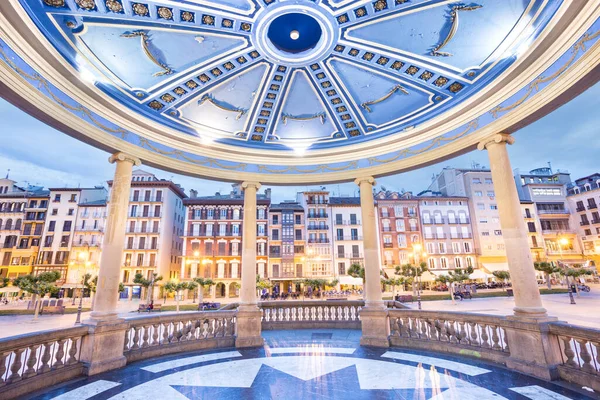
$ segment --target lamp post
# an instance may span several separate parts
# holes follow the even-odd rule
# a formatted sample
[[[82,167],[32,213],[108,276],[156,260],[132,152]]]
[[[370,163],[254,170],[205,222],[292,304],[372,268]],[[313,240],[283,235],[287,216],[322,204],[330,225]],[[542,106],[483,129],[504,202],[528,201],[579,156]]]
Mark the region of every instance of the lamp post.
[[[563,258],[563,245],[567,245],[569,242],[567,238],[563,237],[558,239],[559,255],[560,258],[559,263]],[[568,291],[570,300],[570,304],[576,304],[572,291],[569,285],[569,279],[568,275],[565,274],[567,286]]]
[[[417,268],[420,268],[420,261],[419,257],[421,253],[422,247],[421,243],[417,243],[413,245],[413,256],[415,264],[415,279],[417,282],[417,299],[418,309],[420,310],[422,309],[421,302],[421,279],[420,274],[417,278]],[[423,256],[426,257],[426,253],[423,253]]]
[[[77,313],[75,324],[80,324],[81,322],[82,305],[84,285],[83,284],[82,277],[85,278],[87,273],[87,269],[90,264],[89,259],[89,246],[86,246],[86,251],[78,253],[77,261],[72,261],[71,265],[76,265],[81,266],[82,264],[85,268],[82,275],[79,267],[78,270],[78,278],[76,286],[76,289],[79,284],[79,281],[81,281],[80,295]],[[74,303],[75,296],[73,296],[73,305]]]

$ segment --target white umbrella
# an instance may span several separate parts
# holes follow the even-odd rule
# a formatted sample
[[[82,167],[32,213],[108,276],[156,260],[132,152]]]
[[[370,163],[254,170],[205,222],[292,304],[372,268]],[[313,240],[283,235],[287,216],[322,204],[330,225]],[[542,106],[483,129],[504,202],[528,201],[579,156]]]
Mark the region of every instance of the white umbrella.
[[[17,287],[13,286],[9,286],[9,287],[0,288],[0,293],[17,293],[21,290]]]

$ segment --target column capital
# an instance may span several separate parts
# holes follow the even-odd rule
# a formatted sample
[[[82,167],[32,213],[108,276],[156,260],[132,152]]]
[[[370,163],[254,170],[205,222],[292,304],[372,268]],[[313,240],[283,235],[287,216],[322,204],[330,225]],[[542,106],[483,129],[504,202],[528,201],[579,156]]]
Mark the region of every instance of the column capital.
[[[366,176],[368,177],[362,177],[355,179],[354,183],[359,186],[362,184],[360,183],[366,182],[373,186],[377,183],[376,182],[375,178],[371,176]]]
[[[244,190],[245,189],[249,187],[253,187],[257,190],[259,190],[261,188],[261,184],[259,182],[245,181],[241,184],[241,186]]]
[[[114,163],[120,161],[126,161],[131,162],[134,166],[138,166],[141,165],[141,161],[138,158],[123,152],[118,152],[116,153],[115,153],[109,157],[109,161],[110,163]]]
[[[503,133],[499,133],[491,136],[479,142],[477,147],[479,151],[487,149],[487,145],[505,143],[511,145],[516,141],[513,136],[509,134]]]

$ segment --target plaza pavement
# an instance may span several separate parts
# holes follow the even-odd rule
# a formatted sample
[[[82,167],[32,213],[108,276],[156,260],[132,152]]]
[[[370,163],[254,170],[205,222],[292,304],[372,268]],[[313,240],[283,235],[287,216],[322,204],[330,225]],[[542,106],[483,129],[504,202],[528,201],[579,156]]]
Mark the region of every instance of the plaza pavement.
[[[577,305],[571,305],[568,294],[555,294],[542,296],[543,303],[550,315],[572,324],[600,329],[600,285],[591,285],[592,289],[590,293],[582,293],[580,297],[575,297]],[[32,322],[32,315],[24,315],[0,316],[0,338],[32,332],[73,326],[76,318],[76,314],[68,314],[64,315],[41,315],[37,322]],[[514,306],[514,297],[495,297],[458,301],[454,305],[450,300],[426,301],[422,302],[422,310],[428,310],[467,312],[498,315],[510,315]],[[124,317],[137,315],[136,311],[140,302],[138,299],[131,301],[119,301],[117,310],[120,316]],[[407,304],[409,308],[418,309],[416,302]],[[89,318],[89,312],[83,312],[82,320]],[[192,301],[186,301],[179,304],[190,304]],[[166,304],[176,304],[172,300]],[[0,310],[9,308],[0,307]],[[229,299],[233,301],[238,299]]]

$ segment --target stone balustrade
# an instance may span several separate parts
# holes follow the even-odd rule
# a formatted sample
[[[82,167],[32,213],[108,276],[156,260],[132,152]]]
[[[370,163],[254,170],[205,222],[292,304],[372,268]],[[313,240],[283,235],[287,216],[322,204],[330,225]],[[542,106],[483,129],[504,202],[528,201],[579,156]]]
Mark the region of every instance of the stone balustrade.
[[[221,347],[234,347],[235,340],[236,311],[206,311],[202,312],[144,316],[127,319],[128,327],[125,332],[124,354],[127,358],[128,362],[171,353]]]
[[[361,309],[364,305],[364,301],[331,300],[323,301],[291,301],[288,300],[284,301],[262,302],[258,304],[262,314],[261,321],[263,330],[284,329],[311,329],[318,328],[361,329],[359,313]]]
[[[558,367],[559,376],[563,379],[584,386],[590,387],[596,391],[600,391],[600,330],[598,329],[580,327],[560,322],[555,322],[548,325],[551,336],[555,341],[550,345],[556,345],[559,350],[561,358],[561,363]]]
[[[84,371],[84,365],[80,361],[82,340],[88,333],[88,327],[75,327],[62,329],[38,332],[0,339],[0,398],[18,397],[26,393],[82,375]]]
[[[502,363],[504,358],[510,356],[506,328],[508,324],[505,317],[469,313],[405,310],[389,310],[390,334],[390,345],[395,346],[409,347],[427,350],[472,355]]]

